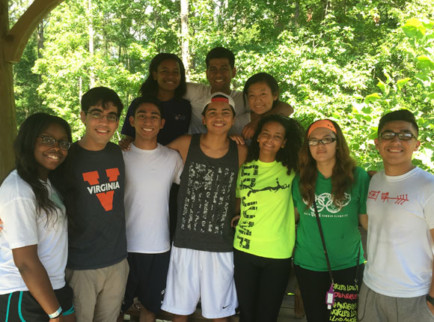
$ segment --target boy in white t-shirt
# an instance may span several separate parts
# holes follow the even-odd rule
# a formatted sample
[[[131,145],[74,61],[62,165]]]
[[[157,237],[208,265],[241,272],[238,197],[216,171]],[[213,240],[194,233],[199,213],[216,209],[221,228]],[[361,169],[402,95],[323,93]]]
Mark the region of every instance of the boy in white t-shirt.
[[[134,101],[133,114],[129,120],[131,124],[135,129],[136,137],[129,150],[123,152],[126,171],[125,206],[128,259],[130,270],[123,306],[124,311],[133,303],[133,298],[137,296],[143,307],[140,312],[140,321],[155,321],[155,315],[159,312],[165,288],[170,254],[169,219],[169,194],[172,183],[179,183],[179,179],[183,166],[182,159],[178,153],[157,143],[157,135],[163,127],[165,122],[159,102],[151,98],[141,97]]]
[[[412,154],[419,148],[418,127],[413,114],[407,110],[399,110],[388,113],[381,118],[378,129],[378,136],[375,140],[376,147],[383,160],[384,169],[373,176],[370,183],[367,203],[368,225],[368,235],[367,246],[368,260],[365,268],[363,282],[359,297],[359,321],[375,322],[388,321],[434,321],[433,243],[434,237],[434,176],[412,164]]]

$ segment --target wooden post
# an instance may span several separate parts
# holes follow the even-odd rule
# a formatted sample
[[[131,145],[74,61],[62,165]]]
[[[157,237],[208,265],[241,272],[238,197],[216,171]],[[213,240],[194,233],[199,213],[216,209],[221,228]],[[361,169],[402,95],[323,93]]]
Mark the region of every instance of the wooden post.
[[[21,16],[12,29],[9,30],[8,0],[0,0],[0,183],[14,167],[13,142],[17,131],[13,85],[13,81],[12,64],[18,62],[31,35],[43,18],[47,14],[63,0],[34,0],[25,13]]]
[[[13,141],[16,135],[16,128],[15,107],[13,89],[13,82],[12,65],[6,61],[5,50],[0,50],[0,183],[14,166],[13,145]],[[0,48],[4,48],[7,44],[7,36],[9,29],[8,4],[8,0],[0,0]]]

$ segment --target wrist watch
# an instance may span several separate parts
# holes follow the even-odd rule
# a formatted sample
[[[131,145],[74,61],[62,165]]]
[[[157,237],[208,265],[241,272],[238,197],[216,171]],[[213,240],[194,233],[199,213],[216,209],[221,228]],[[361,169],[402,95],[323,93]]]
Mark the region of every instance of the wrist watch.
[[[426,296],[426,300],[432,304],[433,306],[434,304],[434,297],[431,297],[428,293]]]

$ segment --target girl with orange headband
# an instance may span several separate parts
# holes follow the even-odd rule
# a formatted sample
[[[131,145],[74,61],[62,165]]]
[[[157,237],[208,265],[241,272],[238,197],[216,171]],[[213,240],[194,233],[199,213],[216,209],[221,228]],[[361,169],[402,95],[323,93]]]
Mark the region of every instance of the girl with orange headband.
[[[352,297],[357,297],[357,289],[361,285],[364,265],[364,259],[360,233],[358,229],[359,223],[367,227],[366,203],[369,180],[367,173],[355,165],[355,161],[350,157],[348,147],[340,127],[334,121],[326,120],[321,120],[313,123],[309,126],[305,140],[299,155],[299,174],[294,181],[293,190],[293,196],[296,213],[299,218],[294,258],[295,270],[302,296],[308,321],[326,321],[333,320],[334,310],[338,304],[334,304],[343,293],[338,285],[350,285],[352,290],[356,290]],[[356,308],[357,300],[350,305],[346,305],[338,314],[349,315],[355,315],[357,309],[343,312],[352,305]],[[356,321],[354,317],[347,317],[346,321]]]

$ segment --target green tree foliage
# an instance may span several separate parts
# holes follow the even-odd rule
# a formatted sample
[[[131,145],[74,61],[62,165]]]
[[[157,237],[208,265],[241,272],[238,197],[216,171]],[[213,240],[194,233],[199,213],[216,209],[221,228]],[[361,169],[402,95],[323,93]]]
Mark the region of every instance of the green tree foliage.
[[[305,125],[318,118],[332,118],[341,125],[354,155],[361,166],[371,170],[380,167],[380,160],[373,145],[379,118],[387,111],[405,107],[415,112],[421,126],[422,149],[417,155],[418,163],[429,169],[434,169],[432,136],[434,91],[433,84],[433,23],[428,21],[434,17],[433,0],[373,0],[367,1],[345,0],[189,0],[189,37],[192,68],[189,72],[191,80],[205,83],[205,55],[213,46],[226,46],[236,53],[237,77],[234,82],[234,88],[241,89],[246,79],[256,72],[265,71],[274,75],[281,85],[280,98],[295,107],[295,116]],[[81,135],[82,128],[78,119],[80,97],[92,84],[109,86],[117,91],[127,106],[136,95],[140,85],[147,76],[147,70],[150,59],[159,52],[170,52],[180,55],[180,6],[177,0],[66,0],[44,21],[43,44],[38,50],[38,38],[29,44],[23,59],[15,69],[17,96],[17,108],[20,121],[33,110],[47,108],[67,119],[73,125],[76,139]],[[21,2],[14,0],[11,6],[19,13]]]

